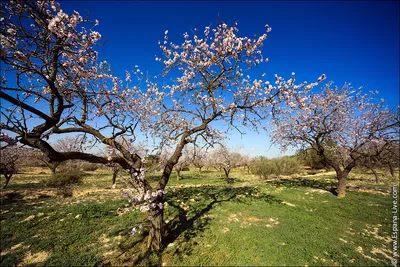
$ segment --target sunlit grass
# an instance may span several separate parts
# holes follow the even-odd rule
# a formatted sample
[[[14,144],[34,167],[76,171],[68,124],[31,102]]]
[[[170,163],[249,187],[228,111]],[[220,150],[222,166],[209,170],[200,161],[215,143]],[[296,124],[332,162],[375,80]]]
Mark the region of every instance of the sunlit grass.
[[[235,178],[233,185],[227,185],[221,172],[212,170],[200,172],[194,170],[183,172],[183,179],[177,180],[175,174],[171,177],[166,198],[168,205],[165,218],[167,223],[164,235],[165,246],[161,260],[164,265],[261,265],[265,266],[298,265],[320,266],[345,265],[382,266],[390,264],[391,246],[391,204],[390,187],[399,179],[386,174],[377,185],[372,174],[359,171],[350,175],[347,197],[339,200],[327,190],[336,183],[334,172],[306,173],[285,177],[273,178],[263,181],[241,169],[232,171],[231,176]],[[16,175],[7,189],[1,191],[0,240],[1,253],[0,262],[2,266],[31,264],[60,266],[93,265],[120,265],[145,264],[147,260],[143,258],[147,229],[134,237],[130,236],[130,229],[144,219],[143,215],[135,211],[125,212],[129,207],[126,200],[121,198],[120,189],[125,186],[121,178],[117,179],[117,189],[111,189],[111,173],[107,170],[99,170],[84,177],[82,184],[73,186],[73,197],[61,198],[55,188],[46,188],[43,182],[51,174],[45,170],[35,169]],[[151,180],[155,185],[159,173],[154,173]]]

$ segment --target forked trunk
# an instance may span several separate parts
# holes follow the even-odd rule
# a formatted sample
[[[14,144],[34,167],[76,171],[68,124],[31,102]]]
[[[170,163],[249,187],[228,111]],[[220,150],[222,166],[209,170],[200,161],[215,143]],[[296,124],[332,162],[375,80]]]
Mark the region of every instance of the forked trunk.
[[[4,184],[3,188],[6,188],[9,183],[10,179],[11,181],[12,175],[13,174],[4,174],[4,175],[6,179],[5,186]]]
[[[230,171],[231,170],[227,168],[223,168],[225,175],[225,179],[228,181]]]
[[[372,168],[369,169],[373,172],[373,173],[375,177],[375,182],[378,183],[379,183],[379,177],[375,170]]]

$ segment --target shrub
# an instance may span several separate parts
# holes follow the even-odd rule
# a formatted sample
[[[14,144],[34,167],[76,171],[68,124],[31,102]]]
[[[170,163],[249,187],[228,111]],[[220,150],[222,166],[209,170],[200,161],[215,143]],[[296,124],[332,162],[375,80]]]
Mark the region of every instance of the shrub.
[[[76,169],[66,172],[57,173],[51,176],[50,180],[45,181],[46,186],[59,187],[64,187],[73,184],[81,183],[84,175],[86,174],[78,169]]]
[[[289,175],[294,174],[298,172],[300,168],[300,164],[296,158],[290,157],[285,157],[273,159],[269,159],[264,157],[260,157],[255,159],[250,167],[251,172],[256,175],[263,179],[267,179],[267,178],[272,176]]]
[[[89,163],[85,163],[81,165],[80,169],[83,171],[96,171],[98,169],[98,165],[97,164]]]

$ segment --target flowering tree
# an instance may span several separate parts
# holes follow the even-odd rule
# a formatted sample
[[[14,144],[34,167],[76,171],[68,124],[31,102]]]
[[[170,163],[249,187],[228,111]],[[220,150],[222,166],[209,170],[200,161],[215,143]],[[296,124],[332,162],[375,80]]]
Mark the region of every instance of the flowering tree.
[[[83,151],[85,141],[79,136],[66,136],[60,139],[59,139],[52,145],[55,150],[59,152],[76,152]],[[36,158],[42,162],[50,169],[53,174],[56,173],[56,170],[58,166],[63,162],[61,161],[50,161],[48,157],[43,152],[39,150],[35,150],[32,156],[36,157]]]
[[[354,167],[360,165],[365,158],[376,156],[388,145],[399,140],[399,122],[398,115],[384,107],[384,100],[378,103],[374,101],[372,92],[368,95],[362,95],[360,91],[351,90],[349,86],[345,84],[342,88],[334,87],[329,82],[322,92],[315,94],[310,94],[306,100],[288,103],[290,111],[275,118],[275,128],[272,135],[274,141],[281,144],[283,148],[290,146],[308,146],[315,150],[325,163],[335,170],[338,182],[337,193],[339,198],[345,197],[346,187],[346,180],[349,173]]]
[[[238,36],[237,24],[230,27],[224,23],[220,23],[214,30],[207,26],[201,34],[196,31],[192,36],[185,32],[183,44],[178,45],[168,41],[168,31],[165,32],[164,41],[158,43],[164,56],[154,58],[164,65],[163,77],[169,77],[170,82],[158,82],[158,78],[154,79],[146,79],[147,90],[143,94],[143,108],[141,122],[142,130],[159,141],[160,147],[167,146],[171,148],[172,153],[167,160],[155,191],[160,192],[150,207],[150,215],[152,223],[149,239],[149,247],[155,250],[159,250],[161,246],[161,234],[163,226],[163,193],[174,167],[178,163],[185,145],[198,142],[213,143],[222,138],[225,132],[218,130],[215,126],[216,122],[227,126],[226,131],[233,129],[242,131],[243,127],[249,127],[255,129],[262,128],[262,122],[271,113],[279,112],[278,102],[288,101],[298,93],[302,87],[311,88],[319,83],[294,85],[294,75],[287,81],[277,75],[274,85],[260,77],[252,79],[249,74],[252,68],[262,65],[268,60],[262,56],[261,49],[266,38],[266,33],[254,39]],[[136,194],[127,194],[135,203]],[[266,24],[266,32],[271,31],[270,27]],[[132,97],[127,97],[128,104]]]
[[[376,168],[383,168],[387,167],[391,174],[393,178],[394,174],[394,167],[399,167],[399,144],[395,142],[387,142],[386,144],[382,143],[373,143],[368,149],[372,151],[368,151],[361,161],[360,164],[361,166],[371,170],[375,177],[376,183],[379,183],[379,177],[377,171],[376,173]]]
[[[186,147],[182,150],[181,155],[178,161],[175,165],[174,167],[177,174],[177,179],[178,181],[182,178],[181,173],[183,170],[187,169],[192,162],[192,156],[191,151],[187,148],[189,147]]]
[[[225,180],[230,184],[232,180],[230,180],[229,175],[231,170],[237,167],[239,167],[242,161],[242,156],[239,152],[231,150],[226,146],[224,145],[220,145],[214,152],[213,150],[212,156],[211,156],[216,167],[223,170],[225,174]]]
[[[199,172],[201,172],[203,167],[206,165],[207,161],[207,150],[204,148],[199,148],[199,147],[195,145],[193,149],[192,158],[192,163],[195,167],[199,169]]]
[[[6,180],[3,188],[7,187],[8,184],[14,174],[17,173],[17,162],[21,155],[16,146],[16,139],[12,138],[6,134],[0,132],[0,145],[1,143],[0,152],[0,174],[3,174]]]
[[[247,168],[247,173],[250,174],[250,168],[252,161],[252,160],[249,155],[245,154],[241,154],[241,156],[239,166],[244,167],[246,170]]]
[[[38,1],[28,0],[2,1],[1,36],[1,48],[0,53],[2,77],[0,81],[1,114],[2,118],[0,129],[4,132],[12,133],[21,144],[38,149],[44,153],[50,162],[59,162],[76,159],[105,164],[112,162],[118,164],[132,176],[131,183],[147,192],[149,187],[148,181],[141,179],[140,170],[141,164],[139,156],[127,150],[116,138],[122,136],[134,139],[134,131],[138,122],[135,112],[135,97],[131,99],[129,113],[126,106],[118,105],[127,93],[122,87],[120,81],[110,73],[109,65],[105,62],[97,63],[98,54],[94,48],[102,36],[93,29],[99,22],[84,18],[76,11],[71,14],[64,13],[59,4],[51,0]],[[120,153],[112,157],[100,156],[93,153],[80,151],[59,152],[48,140],[51,136],[67,134],[82,134],[91,146],[101,143],[112,147]],[[135,94],[129,88],[130,97]]]
[[[132,116],[133,107],[129,113],[117,104],[120,98],[125,96],[118,79],[110,74],[109,67],[105,62],[97,63],[97,53],[93,48],[102,36],[92,28],[99,23],[85,19],[76,11],[69,15],[64,13],[56,1],[27,1],[17,0],[2,3],[2,9],[6,12],[2,18],[1,47],[2,74],[0,96],[4,101],[1,110],[3,118],[0,128],[15,134],[20,143],[39,149],[46,154],[51,162],[78,159],[104,164],[110,161],[116,162],[132,173],[140,168],[140,157],[127,151],[115,138],[123,135],[132,136],[137,123],[136,118]],[[121,152],[121,156],[109,158],[79,151],[59,152],[47,140],[52,134],[81,133],[93,144],[100,143],[111,146]],[[92,122],[101,116],[105,122],[102,126]],[[104,134],[108,129],[111,133],[108,137]],[[84,26],[93,26],[87,31]]]

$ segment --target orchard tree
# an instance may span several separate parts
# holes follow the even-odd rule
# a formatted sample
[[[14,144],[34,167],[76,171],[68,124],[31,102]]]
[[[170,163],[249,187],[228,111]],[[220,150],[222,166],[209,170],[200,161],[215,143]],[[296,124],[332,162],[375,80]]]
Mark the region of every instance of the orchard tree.
[[[268,60],[262,56],[261,48],[268,34],[265,33],[254,39],[238,36],[237,24],[230,26],[221,22],[214,30],[207,26],[203,32],[194,31],[192,35],[184,33],[184,40],[182,44],[169,43],[168,29],[165,33],[164,40],[159,42],[163,55],[154,59],[164,64],[163,77],[168,79],[160,82],[156,79],[146,79],[147,92],[143,92],[143,102],[142,106],[145,110],[141,119],[142,132],[146,132],[156,140],[159,140],[160,147],[167,146],[171,148],[172,153],[165,165],[156,188],[157,192],[163,192],[168,182],[174,167],[178,162],[186,145],[190,143],[202,142],[211,144],[222,138],[226,132],[235,129],[241,131],[244,126],[254,129],[269,128],[263,123],[269,114],[279,112],[278,104],[282,101],[288,101],[299,93],[303,87],[311,88],[319,83],[294,85],[294,72],[290,79],[286,81],[276,74],[274,84],[260,78],[250,78],[250,72],[255,67],[259,67]],[[152,226],[150,230],[149,246],[154,250],[159,250],[161,246],[161,230],[163,226],[163,211],[164,195],[160,193],[154,204],[155,208],[150,211]],[[216,124],[227,125],[224,132],[217,129]],[[270,27],[266,24],[266,32],[271,31]],[[127,194],[134,200],[135,194]],[[128,102],[134,98],[127,97]]]
[[[207,164],[207,152],[206,148],[202,147],[199,147],[195,144],[193,148],[192,159],[192,163],[195,167],[199,169],[199,172],[201,172],[203,167]]]
[[[53,145],[53,147],[56,151],[61,152],[76,152],[83,151],[84,149],[85,142],[83,138],[79,136],[66,136],[57,140]],[[51,171],[54,175],[56,172],[56,170],[59,165],[64,162],[60,161],[50,161],[50,159],[43,152],[39,150],[35,150],[32,156],[34,156],[39,160],[45,164]]]
[[[374,175],[376,183],[379,183],[379,177],[376,171],[377,168],[383,168],[387,167],[389,170],[393,178],[394,176],[394,167],[399,167],[399,146],[398,142],[390,142],[385,144],[383,143],[372,143],[367,152],[361,162],[360,165],[370,170]]]
[[[240,166],[242,162],[242,155],[238,152],[230,149],[225,145],[220,144],[218,148],[213,151],[212,156],[213,161],[216,167],[223,170],[225,175],[225,179],[227,183],[231,183],[232,181],[229,177],[230,171],[235,168]]]
[[[388,168],[392,177],[394,177],[394,169],[397,168],[397,172],[399,173],[400,163],[400,143],[398,142],[391,142],[385,146],[384,147],[379,154],[376,159],[376,161],[384,167]]]
[[[246,170],[247,168],[247,173],[250,174],[250,167],[252,163],[252,160],[249,155],[245,154],[241,154],[241,158],[240,161],[239,166],[244,167]]]
[[[338,182],[337,191],[338,198],[344,197],[346,192],[346,182],[348,175],[353,168],[360,165],[366,158],[378,156],[381,150],[387,146],[399,140],[399,115],[385,107],[383,98],[378,102],[374,99],[375,91],[367,95],[362,95],[361,90],[353,90],[347,84],[340,88],[334,87],[329,82],[320,93],[310,94],[305,101],[293,101],[288,104],[289,111],[281,114],[275,118],[275,128],[272,135],[274,141],[281,144],[283,148],[290,146],[310,146],[321,158],[324,162],[335,170]]]
[[[164,75],[170,78],[158,85],[158,79],[144,78],[138,66],[134,74],[139,75],[138,86],[124,86],[124,82],[111,74],[109,63],[97,61],[98,53],[94,48],[101,38],[101,34],[94,30],[98,22],[83,18],[77,11],[67,15],[55,1],[14,0],[1,2],[3,13],[1,32],[1,69],[4,74],[0,82],[1,111],[3,118],[0,129],[14,133],[20,143],[40,150],[53,162],[79,159],[100,164],[117,163],[130,174],[130,179],[126,181],[130,188],[123,193],[143,211],[148,213],[151,222],[147,249],[159,251],[161,248],[164,208],[164,191],[174,167],[178,161],[185,145],[202,139],[208,144],[224,134],[215,128],[216,121],[230,125],[226,130],[243,126],[257,129],[269,114],[279,112],[278,105],[281,101],[289,101],[305,88],[311,88],[319,83],[294,85],[294,75],[287,81],[277,75],[274,85],[260,78],[249,78],[250,70],[266,62],[260,50],[266,38],[266,33],[257,38],[239,37],[236,25],[229,27],[223,22],[214,29],[206,28],[200,38],[196,33],[191,37],[185,32],[183,45],[168,43],[168,30],[160,47],[164,56],[156,59],[165,65]],[[145,176],[140,155],[129,151],[117,138],[123,136],[135,140],[135,131],[137,127],[159,142],[159,147],[172,146],[172,153],[165,165],[157,185],[152,187]],[[48,141],[50,137],[71,133],[82,134],[94,145],[101,143],[110,146],[119,153],[114,156],[100,156],[88,151],[59,152]],[[126,82],[131,83],[131,74],[127,73]],[[147,89],[140,87],[145,81]],[[138,230],[133,227],[132,235]],[[267,25],[266,31],[271,31]]]
[[[130,183],[146,192],[151,188],[140,169],[141,161],[139,156],[130,152],[116,139],[120,136],[134,137],[134,133],[139,117],[134,113],[140,102],[135,103],[135,93],[130,89],[123,89],[120,81],[110,73],[109,65],[105,62],[97,63],[98,54],[94,47],[102,36],[94,29],[98,22],[84,18],[76,11],[71,14],[66,14],[55,1],[12,0],[2,2],[1,35],[1,71],[3,76],[0,81],[1,114],[2,118],[0,126],[2,133],[12,132],[21,144],[38,149],[44,153],[50,162],[60,162],[68,160],[84,160],[89,162],[106,164],[112,162],[118,164],[131,175]],[[100,156],[89,152],[75,151],[65,152],[59,151],[48,141],[53,136],[72,134],[81,134],[94,145],[101,143],[112,147],[121,153],[112,157]],[[129,94],[132,98],[129,107],[119,104]]]
[[[3,174],[6,180],[3,188],[7,187],[13,175],[17,173],[17,161],[21,158],[21,153],[18,149],[16,145],[17,141],[6,134],[0,133],[0,174]]]
[[[181,172],[188,168],[189,166],[192,162],[192,154],[188,147],[186,147],[182,150],[181,155],[178,161],[175,165],[174,167],[177,174],[177,178],[178,182],[181,178],[184,178],[181,176]]]

